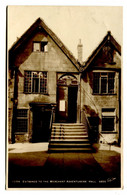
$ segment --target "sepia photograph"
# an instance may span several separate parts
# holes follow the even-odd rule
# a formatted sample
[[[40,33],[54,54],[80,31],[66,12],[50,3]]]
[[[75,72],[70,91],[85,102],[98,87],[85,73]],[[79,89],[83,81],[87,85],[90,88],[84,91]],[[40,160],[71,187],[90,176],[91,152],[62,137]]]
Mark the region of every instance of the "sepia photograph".
[[[6,189],[22,189],[26,188],[39,189],[77,188],[86,189],[122,189],[122,148],[123,142],[122,138],[121,95],[122,48],[123,38],[123,10],[122,6],[16,6],[7,6],[6,14],[7,26],[7,63],[6,67],[7,83],[7,125],[6,132],[7,136],[6,143]]]

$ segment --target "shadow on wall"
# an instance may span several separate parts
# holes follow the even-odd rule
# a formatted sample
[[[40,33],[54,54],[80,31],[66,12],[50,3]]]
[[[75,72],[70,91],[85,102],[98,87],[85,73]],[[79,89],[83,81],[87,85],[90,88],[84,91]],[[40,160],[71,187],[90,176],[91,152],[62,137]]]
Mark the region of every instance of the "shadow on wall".
[[[85,72],[82,76],[82,78],[85,83],[89,83],[89,88],[90,86],[92,90],[93,88],[93,72],[90,70],[88,70],[86,74]]]
[[[83,110],[84,108],[88,121],[89,125],[88,126],[89,130],[88,128],[88,133],[91,144],[96,143],[98,143],[99,139],[99,124],[101,123],[101,119],[99,118],[99,114],[93,109],[89,106],[88,105],[84,105]]]

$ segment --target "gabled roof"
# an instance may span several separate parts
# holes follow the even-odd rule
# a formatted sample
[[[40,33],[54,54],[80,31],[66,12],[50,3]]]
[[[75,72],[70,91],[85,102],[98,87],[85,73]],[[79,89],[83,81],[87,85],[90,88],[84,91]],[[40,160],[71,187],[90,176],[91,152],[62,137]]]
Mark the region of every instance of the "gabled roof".
[[[32,33],[37,29],[41,27],[44,29],[51,38],[58,46],[62,51],[68,58],[73,64],[77,69],[78,71],[80,68],[80,64],[75,58],[73,55],[62,42],[55,34],[45,23],[41,18],[38,18],[30,27],[17,41],[13,44],[9,51],[9,55],[14,54],[17,49],[28,39],[31,34]]]
[[[121,54],[121,47],[116,41],[111,34],[110,30],[109,32],[108,30],[107,34],[97,48],[93,51],[91,55],[90,55],[85,63],[84,68],[85,71],[92,62],[103,47],[108,41],[110,41],[114,47],[117,52],[118,52],[120,56]]]

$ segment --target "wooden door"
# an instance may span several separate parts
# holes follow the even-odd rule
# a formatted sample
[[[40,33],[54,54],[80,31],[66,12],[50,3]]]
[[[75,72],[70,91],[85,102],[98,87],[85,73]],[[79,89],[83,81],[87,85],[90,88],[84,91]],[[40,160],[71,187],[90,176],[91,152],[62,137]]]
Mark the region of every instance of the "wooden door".
[[[60,122],[66,122],[68,117],[68,87],[66,86],[58,86],[57,89],[57,121]]]
[[[58,86],[57,89],[57,107],[56,122],[76,122],[77,116],[76,118],[77,114],[77,87],[60,86]]]
[[[49,128],[51,113],[50,111],[44,111],[43,108],[36,108],[38,109],[34,109],[33,116],[33,142],[48,142],[50,131],[49,133]]]
[[[68,122],[75,123],[77,118],[77,91],[78,87],[75,87],[72,86],[68,87]]]

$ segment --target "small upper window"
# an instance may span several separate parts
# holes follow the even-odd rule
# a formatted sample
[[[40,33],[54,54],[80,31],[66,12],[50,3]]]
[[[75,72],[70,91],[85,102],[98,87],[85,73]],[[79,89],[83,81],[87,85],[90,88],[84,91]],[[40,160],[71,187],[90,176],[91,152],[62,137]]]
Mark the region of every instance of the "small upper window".
[[[40,51],[40,43],[38,42],[39,43],[35,42],[33,44],[33,51],[35,52],[36,51]]]
[[[36,52],[42,52],[40,51],[45,52],[49,51],[48,50],[48,44],[47,46],[48,42],[33,42],[33,51]]]
[[[48,44],[47,46],[48,42],[41,42],[41,51],[43,52],[47,52],[48,50]]]

